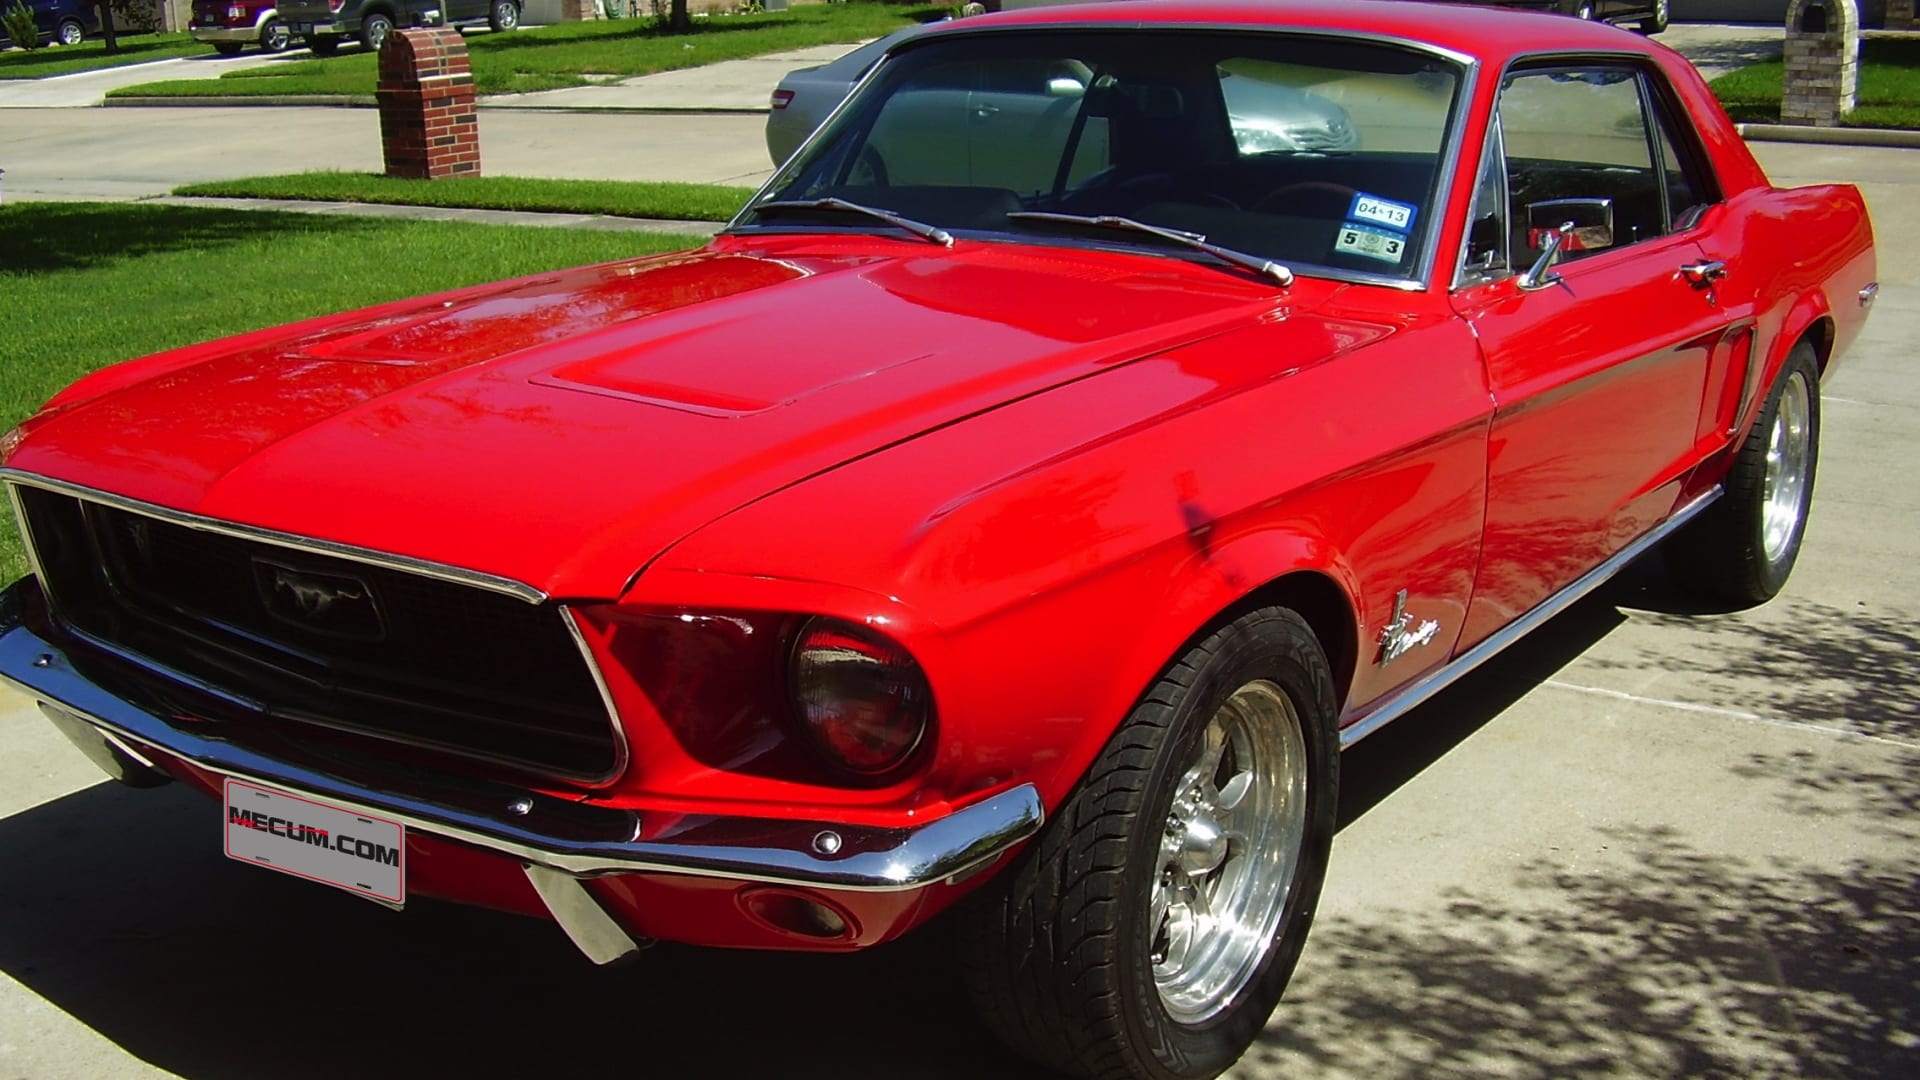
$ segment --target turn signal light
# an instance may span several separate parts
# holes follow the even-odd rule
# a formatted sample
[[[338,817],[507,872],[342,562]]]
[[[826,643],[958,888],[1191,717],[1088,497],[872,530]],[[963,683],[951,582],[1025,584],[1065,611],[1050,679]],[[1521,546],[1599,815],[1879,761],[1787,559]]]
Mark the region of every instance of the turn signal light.
[[[819,752],[835,767],[859,777],[878,778],[901,767],[923,740],[932,718],[932,695],[923,671],[903,647],[867,629],[833,619],[816,617],[802,624],[795,640],[790,667],[790,688],[799,728]]]

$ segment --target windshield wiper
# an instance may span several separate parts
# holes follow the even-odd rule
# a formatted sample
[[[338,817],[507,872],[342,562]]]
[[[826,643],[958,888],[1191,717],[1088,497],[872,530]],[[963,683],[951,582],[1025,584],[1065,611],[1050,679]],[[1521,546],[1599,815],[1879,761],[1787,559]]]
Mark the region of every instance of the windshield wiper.
[[[778,200],[760,203],[749,208],[756,213],[767,210],[833,210],[860,214],[877,219],[937,244],[950,247],[954,241],[952,234],[941,228],[906,218],[887,210],[872,207],[835,197],[798,200]]]
[[[1139,232],[1209,254],[1220,260],[1270,278],[1283,287],[1291,286],[1295,276],[1289,268],[1264,258],[1208,243],[1202,234],[1156,226],[1125,217],[1112,215],[1089,216],[1037,211],[1013,211],[1005,216],[1011,220],[1036,221]]]

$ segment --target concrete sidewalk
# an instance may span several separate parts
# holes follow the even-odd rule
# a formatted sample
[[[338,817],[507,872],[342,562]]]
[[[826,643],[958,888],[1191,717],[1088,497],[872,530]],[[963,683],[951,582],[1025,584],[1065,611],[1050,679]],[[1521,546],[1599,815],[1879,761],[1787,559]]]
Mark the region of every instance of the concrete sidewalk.
[[[0,108],[72,108],[100,106],[109,91],[129,86],[166,80],[193,80],[217,78],[227,72],[310,58],[303,47],[273,57],[252,50],[236,57],[221,56],[210,49],[203,55],[181,57],[36,79],[0,79]]]
[[[787,73],[797,68],[825,64],[860,46],[859,42],[807,48],[641,76],[593,86],[569,88],[518,95],[496,95],[483,98],[479,104],[486,108],[565,110],[587,109],[632,112],[769,112],[771,91]]]

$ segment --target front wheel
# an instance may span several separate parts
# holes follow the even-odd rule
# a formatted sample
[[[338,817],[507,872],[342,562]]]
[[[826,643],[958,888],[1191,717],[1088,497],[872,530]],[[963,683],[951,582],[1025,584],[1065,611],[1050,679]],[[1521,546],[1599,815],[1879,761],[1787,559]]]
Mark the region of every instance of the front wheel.
[[[1052,1068],[1104,1080],[1212,1077],[1240,1057],[1260,1032],[1293,972],[1316,905],[1333,833],[1338,761],[1333,682],[1323,651],[1304,621],[1288,610],[1255,610],[1216,630],[1174,662],[1134,708],[1075,791],[1016,865],[962,910],[966,981],[985,1022],[1012,1048]]]
[[[1755,424],[1738,450],[1723,484],[1723,496],[1678,534],[1668,557],[1681,578],[1712,600],[1745,607],[1767,601],[1780,591],[1794,567],[1804,537],[1817,468],[1820,406],[1816,354],[1804,340],[1794,346],[1767,396]]]
[[[271,20],[263,27],[260,39],[260,46],[263,51],[270,54],[278,54],[286,51],[291,46],[291,35],[284,23],[277,18]]]
[[[71,46],[80,44],[84,38],[84,28],[79,21],[69,18],[61,21],[56,27],[54,38],[60,45]]]
[[[520,5],[512,0],[498,0],[490,7],[489,18],[490,29],[496,32],[516,30],[520,22]]]
[[[391,20],[383,14],[376,13],[367,16],[363,21],[359,36],[361,42],[368,51],[378,52],[386,38],[393,28]]]

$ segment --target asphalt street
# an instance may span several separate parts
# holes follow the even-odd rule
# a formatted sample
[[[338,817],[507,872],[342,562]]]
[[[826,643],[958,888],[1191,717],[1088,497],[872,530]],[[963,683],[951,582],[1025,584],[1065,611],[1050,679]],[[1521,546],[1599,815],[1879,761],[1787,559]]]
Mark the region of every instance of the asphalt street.
[[[1860,182],[1875,212],[1883,290],[1865,335],[1825,387],[1823,447],[1811,526],[1796,574],[1783,596],[1753,612],[1692,610],[1651,559],[1450,691],[1347,753],[1341,829],[1322,910],[1291,992],[1235,1077],[1912,1076],[1920,1072],[1920,598],[1920,384],[1911,344],[1920,334],[1920,158],[1908,150],[1758,144],[1776,183]],[[401,914],[223,858],[215,805],[178,788],[133,792],[104,782],[22,699],[0,694],[0,1077],[508,1076],[568,1069],[664,1075],[1026,1077],[974,1028],[937,932],[856,957],[808,957],[657,948],[629,968],[593,969],[547,924],[421,901]],[[132,197],[191,179],[289,170],[313,159],[349,169],[378,167],[371,111],[330,109],[83,109],[0,114],[7,193]],[[757,116],[529,115],[490,109],[481,119],[490,172],[747,182],[766,165]]]

